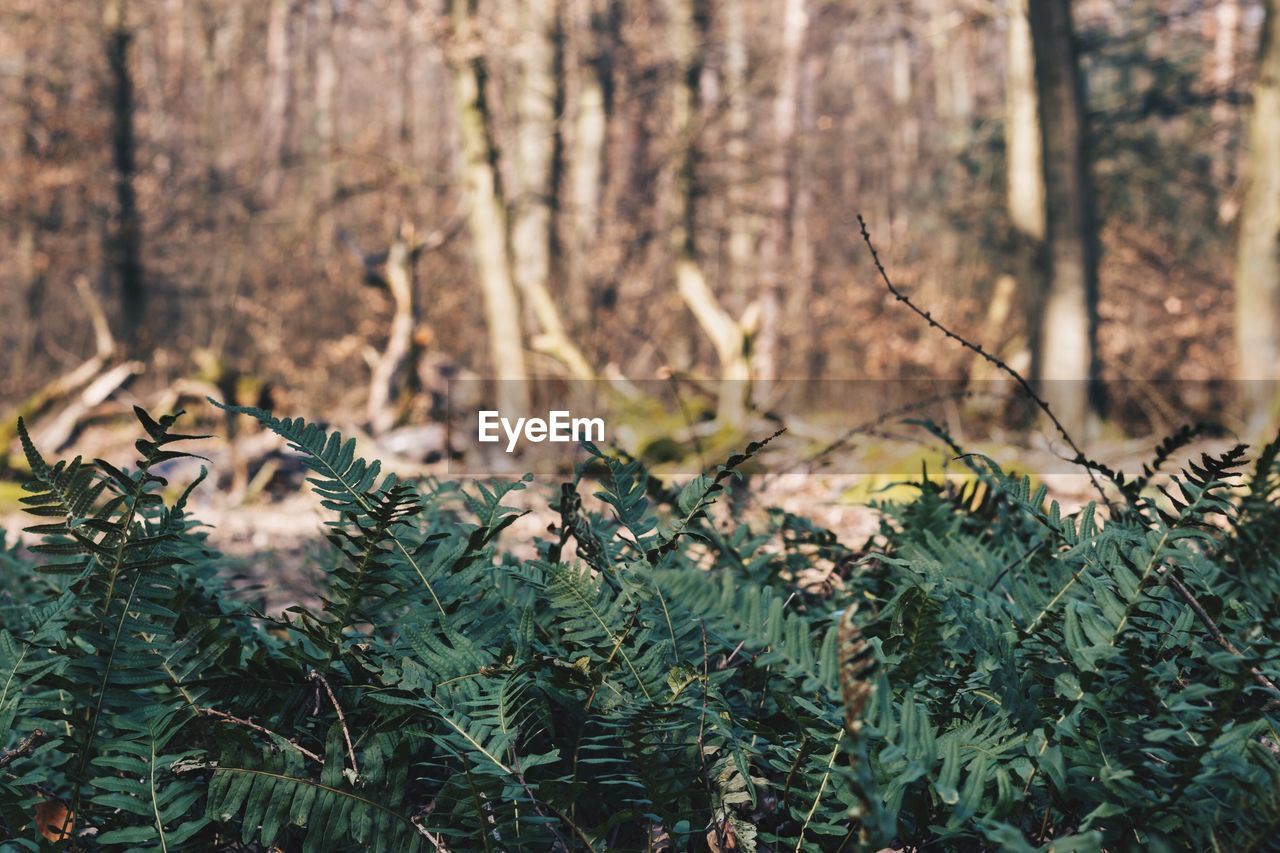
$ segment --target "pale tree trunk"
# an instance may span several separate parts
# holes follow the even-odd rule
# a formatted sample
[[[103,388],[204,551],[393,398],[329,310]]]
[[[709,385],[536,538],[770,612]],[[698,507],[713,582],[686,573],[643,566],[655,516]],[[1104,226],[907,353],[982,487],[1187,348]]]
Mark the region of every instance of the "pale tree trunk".
[[[1033,376],[1043,385],[1044,396],[1067,429],[1080,436],[1090,424],[1098,366],[1096,350],[1097,239],[1089,172],[1085,111],[1070,10],[1070,0],[1036,0],[1029,5],[1029,16],[1035,54],[1045,180],[1048,285],[1040,308],[1037,341],[1033,343]]]
[[[496,381],[496,400],[501,410],[516,412],[528,412],[530,402],[518,294],[512,278],[507,256],[506,220],[492,158],[493,150],[483,86],[484,68],[478,35],[474,32],[468,0],[452,0],[452,14],[457,42],[453,47],[456,54],[450,61],[457,106],[463,176],[467,194],[469,236],[484,305],[492,373]]]
[[[801,61],[808,22],[807,0],[785,0],[778,56],[777,91],[773,106],[773,137],[767,194],[770,219],[761,247],[761,265],[764,270],[764,282],[762,287],[760,328],[755,354],[757,375],[766,381],[779,377],[780,300],[790,278],[792,286],[799,285],[794,276],[799,272],[793,267],[788,271],[788,245],[791,239],[792,171]]]
[[[1006,122],[1005,127],[1008,211],[1013,224],[1019,233],[1035,243],[1043,241],[1045,234],[1045,195],[1041,137],[1036,86],[1035,58],[1027,9],[1028,0],[1010,0],[1006,76]]]
[[[243,26],[243,7],[237,3],[228,5],[226,9],[202,7],[201,20],[203,35],[201,50],[201,98],[200,139],[203,158],[212,181],[216,183],[218,173],[226,168],[222,147],[223,115],[223,82]]]
[[[972,116],[974,109],[974,98],[969,57],[969,34],[961,11],[949,0],[929,0],[929,43],[935,57],[935,101],[939,114],[947,119],[964,121]]]
[[[906,237],[910,230],[908,196],[915,176],[920,144],[920,123],[913,105],[913,73],[911,63],[911,46],[903,29],[908,23],[904,21],[896,30],[892,40],[891,93],[894,107],[893,118],[898,131],[898,144],[889,155],[891,163],[889,210],[890,214],[890,229],[894,243]]]
[[[291,71],[291,36],[292,0],[270,0],[267,39],[267,71],[264,131],[267,172],[262,187],[268,200],[274,199],[278,193],[283,179],[282,170],[288,160],[293,114],[293,83]]]
[[[701,51],[706,37],[698,28],[693,0],[669,0],[669,18],[672,29],[670,40],[677,67],[677,83],[673,92],[673,124],[683,146],[675,182],[675,204],[671,235],[676,258],[675,275],[677,290],[715,349],[720,366],[722,382],[718,398],[718,417],[724,424],[738,425],[743,422],[749,398],[751,370],[748,358],[749,323],[734,320],[722,306],[708,283],[700,261],[695,241],[697,217],[695,204],[698,160],[694,130],[700,102],[699,85],[703,63]]]
[[[557,128],[556,99],[558,81],[556,74],[557,0],[512,0],[506,11],[517,24],[514,57],[519,84],[515,97],[516,129],[511,169],[504,172],[504,183],[510,191],[510,249],[515,283],[534,317],[539,333],[531,337],[532,348],[555,359],[576,379],[592,379],[595,373],[566,330],[548,286],[551,272],[552,212],[556,190],[553,166]]]
[[[110,91],[112,122],[112,157],[115,191],[115,208],[108,239],[107,254],[110,275],[119,289],[121,301],[121,330],[125,345],[135,347],[147,308],[147,302],[141,258],[141,226],[134,183],[136,168],[133,83],[129,63],[129,48],[132,37],[128,24],[125,0],[106,0],[103,8],[108,64],[110,72]]]
[[[1225,193],[1234,177],[1234,157],[1231,143],[1234,112],[1229,99],[1235,85],[1237,40],[1240,26],[1241,11],[1239,0],[1219,0],[1211,10],[1212,45],[1208,59],[1207,78],[1214,101],[1211,111],[1213,130],[1211,177],[1216,187]],[[1223,213],[1228,213],[1224,206]]]
[[[1244,396],[1249,407],[1250,427],[1260,428],[1272,413],[1269,409],[1276,398],[1273,382],[1280,378],[1280,0],[1266,0],[1258,72],[1247,136],[1248,155],[1244,173],[1244,195],[1241,209],[1235,268],[1237,375],[1242,380],[1267,380],[1267,384],[1248,382]]]
[[[316,0],[317,33],[314,58],[315,78],[315,128],[318,145],[318,156],[323,161],[331,157],[334,151],[336,136],[335,105],[339,78],[339,69],[335,54],[337,18],[332,0]]]
[[[396,128],[397,139],[408,162],[414,163],[418,162],[416,129],[418,117],[415,86],[419,46],[428,43],[431,37],[427,30],[428,13],[414,0],[402,0],[392,5],[395,15],[392,20],[399,33],[398,46],[396,93],[392,101],[393,119],[390,125]]]
[[[788,349],[791,355],[789,364],[807,378],[816,378],[821,374],[822,341],[814,328],[813,302],[815,291],[816,256],[810,219],[814,206],[813,180],[815,176],[811,140],[815,123],[816,101],[815,90],[822,59],[811,55],[804,62],[800,86],[798,127],[803,144],[796,146],[792,169],[794,197],[790,214],[790,275],[785,291],[787,298],[787,326],[791,334]]]
[[[337,186],[335,154],[337,147],[337,95],[339,83],[339,66],[337,59],[338,18],[333,0],[315,0],[316,33],[314,43],[314,80],[315,100],[314,126],[316,138],[313,154],[314,170],[322,198],[332,198]],[[321,233],[331,230],[325,215],[321,214],[316,230]]]
[[[573,84],[571,88],[573,128],[568,167],[569,237],[567,268],[571,304],[577,308],[574,318],[581,322],[590,322],[592,259],[601,230],[599,225],[608,123],[606,108],[603,49],[595,32],[592,0],[570,0],[570,24],[567,30],[572,55],[569,64]]]
[[[413,230],[402,226],[389,248],[385,268],[387,286],[393,301],[394,311],[386,348],[374,364],[367,407],[367,416],[371,432],[376,436],[393,428],[399,420],[403,404],[402,387],[406,371],[410,366],[414,347],[413,338],[417,322],[417,306],[415,301],[413,267],[414,263]]]
[[[1010,351],[1001,355],[1013,363],[1026,360],[1029,338],[1035,337],[1040,296],[1047,290],[1045,180],[1034,49],[1028,15],[1028,0],[1009,0],[1006,56],[1005,103],[1006,202],[1014,233],[1013,274],[999,276],[988,309],[987,329],[990,346],[1007,346]],[[1025,323],[1026,334],[1006,335],[1003,325],[1010,314],[1019,289],[1025,297],[1016,301],[1030,310]],[[971,380],[990,380],[999,378],[1000,372],[985,360],[975,359],[970,370]],[[976,411],[987,413],[997,404],[994,398],[977,397],[972,403]]]
[[[753,231],[748,198],[748,134],[750,121],[748,83],[747,25],[743,0],[723,0],[719,8],[724,20],[723,99],[727,130],[724,142],[724,154],[728,264],[726,280],[741,294],[750,294],[754,286],[752,255]],[[769,299],[767,292],[762,298]]]

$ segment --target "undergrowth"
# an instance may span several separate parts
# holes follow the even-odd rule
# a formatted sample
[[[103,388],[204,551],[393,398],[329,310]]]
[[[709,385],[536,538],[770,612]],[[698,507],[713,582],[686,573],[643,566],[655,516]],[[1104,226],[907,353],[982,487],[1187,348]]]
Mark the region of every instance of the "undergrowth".
[[[560,519],[537,543],[537,559],[513,557],[501,534],[520,514],[506,502],[529,481],[465,485],[399,481],[356,455],[354,443],[305,422],[238,408],[281,435],[303,456],[331,519],[325,532],[332,548],[321,605],[269,616],[231,592],[200,524],[186,512],[187,490],[172,494],[164,476],[189,438],[140,411],[139,461],[128,470],[80,459],[49,465],[19,427],[32,474],[24,504],[39,519],[37,559],[0,548],[0,848],[267,850],[921,850],[1275,850],[1280,829],[1280,646],[1280,443],[1266,447],[1247,472],[1242,448],[1200,460],[1168,483],[1114,480],[1117,504],[1070,513],[988,461],[968,456],[980,490],[920,482],[914,501],[883,506],[879,535],[856,549],[810,521],[775,509],[759,524],[711,518],[711,506],[758,444],[672,494],[651,486],[641,466],[592,448],[604,513],[583,507],[584,478],[562,485],[555,505]]]

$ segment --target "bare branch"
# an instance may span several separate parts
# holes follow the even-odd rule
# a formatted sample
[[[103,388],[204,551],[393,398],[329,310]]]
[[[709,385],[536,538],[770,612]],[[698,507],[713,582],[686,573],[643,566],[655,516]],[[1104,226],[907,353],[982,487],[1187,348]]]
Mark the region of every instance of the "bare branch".
[[[309,672],[308,678],[312,680],[318,680],[322,686],[335,710],[345,740],[353,776],[352,783],[359,775],[357,762],[352,740],[345,720],[345,716],[341,707],[338,702],[334,693],[327,681],[321,673],[314,669]]]
[[[857,219],[862,237],[868,248],[880,277],[892,295],[935,329],[973,352],[1015,380],[1023,391],[1049,419],[1065,443],[1075,455],[1071,461],[1085,468],[1103,503],[1110,509],[1111,503],[1096,475],[1099,466],[1086,456],[1070,435],[1061,421],[1053,412],[1047,402],[1036,392],[1027,379],[1005,361],[987,351],[980,345],[972,342],[956,333],[933,318],[931,313],[920,308],[904,293],[895,286],[889,277],[874,245],[863,217],[858,213]]]
[[[286,744],[313,762],[323,765],[323,759],[318,755],[302,746],[294,741],[249,720],[241,718],[213,708],[198,708],[198,713],[215,718],[259,732]]]
[[[37,746],[49,737],[43,730],[36,728],[27,737],[23,739],[12,749],[0,754],[0,769],[6,767],[19,758],[29,756]]]
[[[1223,632],[1190,589],[1166,566],[1157,571],[1166,578],[1170,585],[1189,607],[1213,638],[1222,648],[1238,658],[1245,657]],[[1251,666],[1249,670],[1253,680],[1274,696],[1272,704],[1276,701],[1280,701],[1280,688],[1256,667]]]

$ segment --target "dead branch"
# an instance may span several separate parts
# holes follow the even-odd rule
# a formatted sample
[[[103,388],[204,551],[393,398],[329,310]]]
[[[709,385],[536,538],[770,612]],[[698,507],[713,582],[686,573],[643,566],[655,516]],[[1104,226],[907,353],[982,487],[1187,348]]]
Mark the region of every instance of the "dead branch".
[[[308,678],[321,684],[335,710],[345,740],[352,771],[352,782],[354,783],[359,774],[353,743],[348,729],[343,711],[337,700],[335,695],[327,681],[319,671],[313,669],[308,673]]]
[[[857,218],[862,238],[868,249],[879,275],[886,287],[895,298],[924,320],[928,325],[976,354],[1013,379],[1027,396],[1049,419],[1064,442],[1075,455],[1071,461],[1085,468],[1093,485],[1104,505],[1111,509],[1111,503],[1096,475],[1097,465],[1088,458],[1072,438],[1059,418],[1054,414],[1046,400],[1037,393],[1026,378],[1002,359],[990,353],[981,346],[968,340],[933,318],[931,312],[921,309],[891,281],[874,245],[863,217],[858,213]]]
[[[17,759],[31,755],[37,746],[49,737],[43,730],[36,728],[27,737],[23,739],[12,749],[0,754],[0,769],[6,767]]]
[[[1188,606],[1217,643],[1225,650],[1237,658],[1244,658],[1243,654],[1222,631],[1191,590],[1174,574],[1170,572],[1168,566],[1162,566],[1157,573],[1164,576],[1172,587]],[[1280,688],[1256,667],[1251,666],[1249,670],[1253,679],[1273,696],[1273,702],[1280,699]]]
[[[79,397],[65,407],[54,420],[40,430],[37,443],[50,452],[56,452],[68,443],[76,432],[86,414],[105,401],[130,378],[142,372],[145,368],[142,362],[132,361],[119,364],[93,379],[81,392]]]
[[[199,708],[198,713],[212,717],[259,732],[288,745],[302,755],[314,762],[323,765],[323,759],[318,755],[295,742],[254,722],[211,708]]]

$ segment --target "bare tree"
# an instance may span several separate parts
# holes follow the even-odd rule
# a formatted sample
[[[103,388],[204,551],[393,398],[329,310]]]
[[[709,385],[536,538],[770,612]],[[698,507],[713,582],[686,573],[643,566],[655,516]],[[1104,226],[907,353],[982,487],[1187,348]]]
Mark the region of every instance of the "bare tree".
[[[1033,338],[1033,376],[1046,384],[1044,394],[1064,424],[1079,433],[1087,424],[1094,400],[1093,387],[1098,375],[1097,333],[1097,237],[1088,159],[1086,114],[1069,0],[1038,0],[1029,4],[1029,19],[1035,58],[1044,169],[1048,277]]]
[[[787,269],[794,258],[788,256],[794,223],[791,215],[793,200],[793,164],[795,160],[795,140],[801,76],[800,69],[809,16],[807,0],[785,0],[782,11],[783,18],[779,41],[777,87],[772,110],[772,152],[769,163],[767,202],[770,219],[762,242],[761,259],[765,277],[761,297],[761,319],[756,351],[756,369],[760,377],[767,380],[777,378],[780,372],[781,296],[788,283]]]
[[[1029,240],[1039,243],[1045,238],[1045,194],[1040,123],[1036,85],[1035,57],[1027,11],[1028,0],[1010,0],[1006,64],[1006,115],[1005,130],[1008,209],[1014,227]]]
[[[501,198],[484,88],[486,74],[478,36],[474,29],[470,0],[451,0],[456,42],[451,63],[458,113],[462,166],[468,199],[468,223],[473,257],[484,303],[492,376],[498,380],[497,398],[500,408],[524,412],[529,407],[528,380],[518,294],[512,278],[507,255],[506,217]]]
[[[115,208],[107,249],[110,276],[119,289],[121,301],[121,332],[127,346],[135,345],[146,313],[147,303],[141,256],[141,225],[134,184],[136,169],[133,80],[130,72],[129,51],[132,35],[128,25],[126,0],[105,0],[103,11],[110,82],[112,129],[112,160],[115,190]]]
[[[597,20],[601,13],[599,0],[568,0],[568,22],[566,33],[568,56],[565,63],[566,109],[573,117],[568,148],[567,177],[568,224],[566,241],[566,270],[571,309],[577,305],[578,311],[570,315],[577,321],[590,321],[592,262],[601,231],[599,222],[605,166],[605,151],[608,127],[606,84],[608,56]]]
[[[677,290],[715,349],[723,380],[718,399],[718,417],[723,423],[740,424],[749,399],[751,372],[749,357],[750,337],[758,320],[758,305],[749,306],[742,320],[736,320],[725,310],[707,281],[697,247],[697,182],[699,178],[699,155],[695,131],[701,106],[699,84],[704,62],[706,11],[697,0],[668,0],[668,11],[671,22],[671,40],[677,83],[672,94],[674,123],[682,141],[674,192],[675,199],[671,238],[675,256],[675,275]]]
[[[558,76],[555,41],[559,38],[560,20],[558,0],[514,0],[502,8],[507,19],[515,22],[515,58],[517,85],[515,96],[515,138],[509,170],[504,170],[504,185],[509,188],[510,246],[514,280],[539,329],[531,338],[532,348],[553,358],[577,379],[593,379],[594,371],[567,332],[549,288],[552,265],[553,211],[557,189],[553,167],[557,131],[557,92],[562,83]]]
[[[1252,112],[1248,129],[1248,155],[1244,176],[1244,199],[1241,207],[1235,269],[1237,376],[1243,380],[1268,380],[1266,387],[1251,381],[1245,393],[1254,425],[1260,426],[1275,398],[1275,388],[1269,384],[1280,378],[1280,2],[1266,0],[1257,82],[1254,87]]]
[[[294,89],[291,58],[293,49],[292,34],[293,0],[271,0],[268,19],[266,101],[264,119],[265,151],[267,158],[265,165],[266,172],[262,187],[265,195],[270,200],[275,200],[283,180],[282,168],[289,160],[294,110]]]

